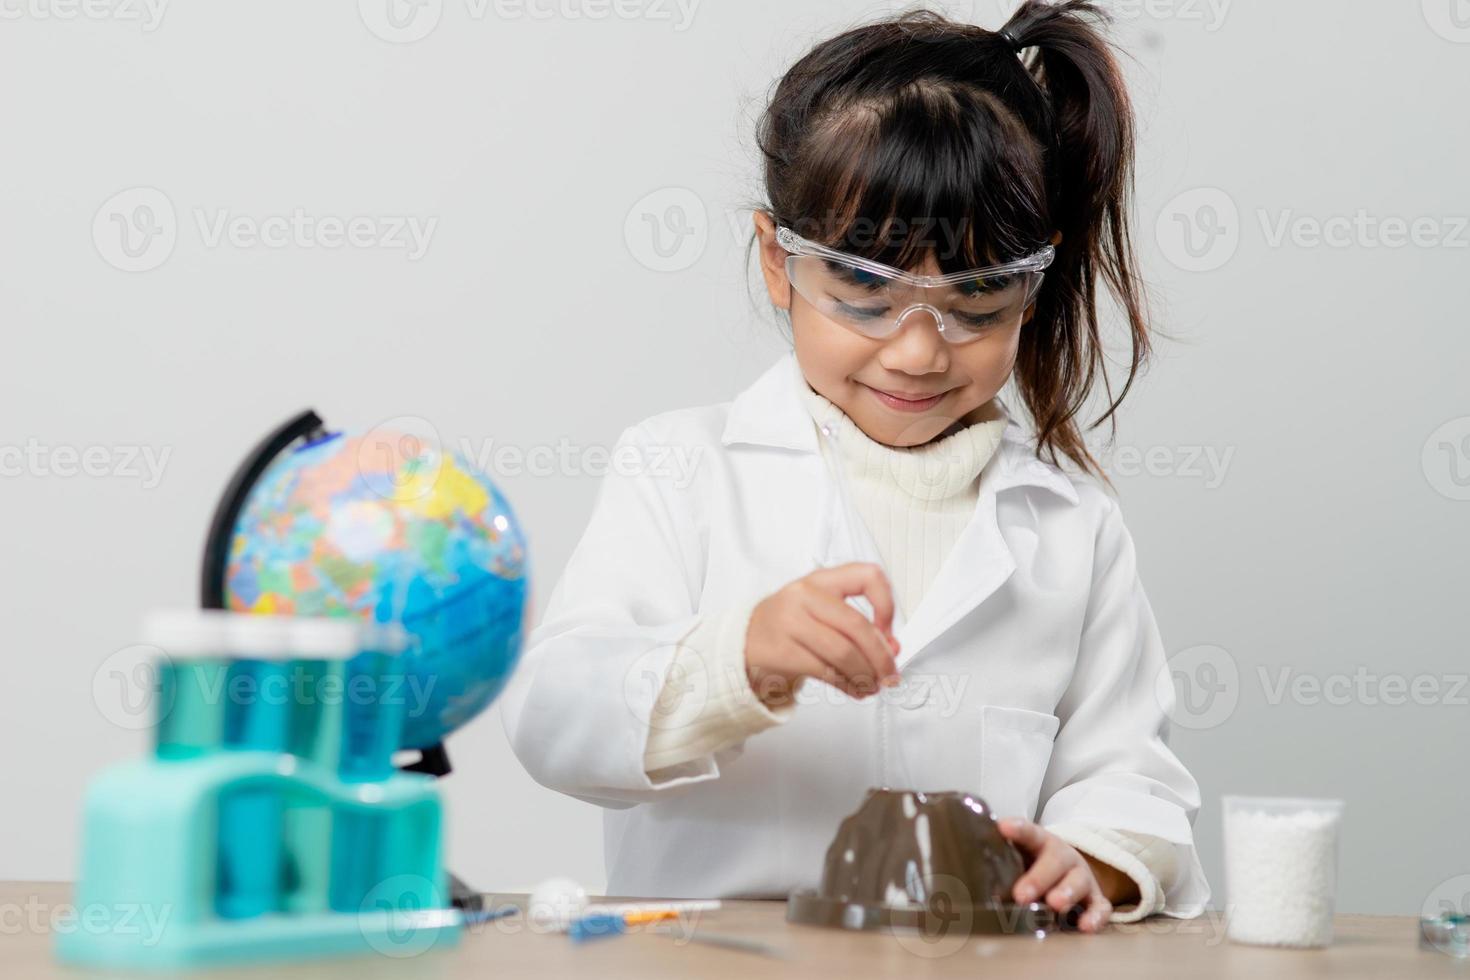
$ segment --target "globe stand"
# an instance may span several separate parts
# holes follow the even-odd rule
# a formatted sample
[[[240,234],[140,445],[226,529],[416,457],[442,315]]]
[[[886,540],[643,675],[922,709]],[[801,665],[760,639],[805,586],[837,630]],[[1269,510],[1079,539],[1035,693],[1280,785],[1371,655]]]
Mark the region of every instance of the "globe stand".
[[[279,425],[255,446],[233,473],[214,511],[205,543],[200,580],[201,608],[222,610],[226,608],[224,593],[228,556],[236,525],[248,495],[264,472],[277,457],[299,440],[309,444],[332,435],[322,419],[310,408]],[[427,774],[437,779],[448,775],[452,769],[447,751],[441,742],[420,750],[420,759],[400,767],[402,771]],[[483,895],[451,872],[450,877],[452,906],[466,910],[477,911],[483,907]]]

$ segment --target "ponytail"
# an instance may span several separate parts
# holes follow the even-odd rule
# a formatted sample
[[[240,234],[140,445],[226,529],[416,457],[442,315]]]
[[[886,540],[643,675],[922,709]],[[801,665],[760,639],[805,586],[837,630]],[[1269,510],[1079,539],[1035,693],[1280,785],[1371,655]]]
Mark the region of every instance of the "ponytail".
[[[1114,421],[1115,413],[1148,358],[1151,349],[1145,297],[1129,230],[1129,210],[1133,189],[1134,130],[1132,109],[1117,60],[1097,25],[1107,16],[1092,0],[1026,0],[996,36],[1016,51],[1050,106],[1050,133],[1040,134],[1049,145],[1047,182],[1052,222],[1063,236],[1039,298],[1029,337],[1021,346],[1016,369],[1017,384],[1038,428],[1038,448],[1049,447],[1054,462],[1058,450],[1091,471],[1099,469],[1085,446],[1076,421],[1095,382],[1100,378],[1107,396],[1107,407],[1088,428]],[[1129,348],[1126,379],[1115,396],[1107,370],[1097,313],[1096,288],[1100,278],[1117,300],[1127,321]]]

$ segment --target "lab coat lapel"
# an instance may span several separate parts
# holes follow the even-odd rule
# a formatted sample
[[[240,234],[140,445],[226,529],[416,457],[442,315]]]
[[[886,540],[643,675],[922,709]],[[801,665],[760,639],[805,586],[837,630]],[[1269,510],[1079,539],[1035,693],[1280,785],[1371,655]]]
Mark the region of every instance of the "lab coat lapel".
[[[897,662],[900,670],[965,615],[998,590],[1016,569],[1014,558],[1000,530],[996,517],[996,498],[994,492],[983,489],[984,480],[973,517],[960,534],[903,631],[897,634],[901,647]]]
[[[902,647],[898,661],[900,668],[1005,584],[1017,566],[998,521],[1000,494],[1018,487],[1044,488],[1075,505],[1079,497],[1067,476],[1039,460],[1020,426],[1013,419],[1006,427],[996,454],[984,471],[974,515],[961,534],[920,604],[906,619],[902,610],[896,611],[894,629]],[[844,499],[822,458],[815,425],[800,397],[799,385],[805,384],[793,352],[786,354],[733,401],[721,438],[725,446],[750,445],[784,449],[814,456],[803,462],[803,471],[814,477],[813,491],[825,494],[826,502],[810,545],[814,567],[857,560],[884,565],[873,539],[850,501]],[[779,496],[796,488],[772,487],[772,506],[779,506]]]
[[[1075,506],[1079,500],[1075,487],[1060,471],[1038,460],[1021,427],[1013,419],[1006,427],[995,455],[982,473],[975,513],[956,541],[912,617],[906,632],[898,637],[903,647],[897,662],[901,668],[1003,586],[1016,569],[1015,558],[1007,542],[999,520],[1001,495],[1016,488],[1033,487],[1048,490]]]

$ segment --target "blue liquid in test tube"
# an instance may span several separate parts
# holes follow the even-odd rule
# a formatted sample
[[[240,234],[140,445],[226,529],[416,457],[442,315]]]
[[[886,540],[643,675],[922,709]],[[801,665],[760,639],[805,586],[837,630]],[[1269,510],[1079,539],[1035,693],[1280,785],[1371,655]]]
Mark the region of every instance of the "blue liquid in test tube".
[[[224,741],[226,748],[284,753],[288,748],[288,729],[293,697],[289,681],[289,618],[235,614],[226,628],[231,660],[223,694],[225,721]],[[247,918],[280,910],[282,901],[284,800],[277,790],[264,787],[228,790],[220,799],[220,854],[216,909],[221,918]]]
[[[360,651],[347,662],[345,671],[339,776],[348,785],[379,782],[393,775],[392,756],[399,746],[406,695],[399,660],[405,644],[402,632],[389,627],[363,627]],[[381,877],[381,858],[387,846],[385,817],[375,812],[343,811],[333,821],[331,906],[335,911],[357,912]]]

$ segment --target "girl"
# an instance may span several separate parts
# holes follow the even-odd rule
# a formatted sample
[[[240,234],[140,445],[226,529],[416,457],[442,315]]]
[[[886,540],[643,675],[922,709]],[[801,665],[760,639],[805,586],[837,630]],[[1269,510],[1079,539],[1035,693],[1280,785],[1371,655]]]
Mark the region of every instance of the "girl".
[[[1132,112],[1092,2],[1028,0],[998,34],[922,11],[849,31],[814,48],[782,78],[759,128],[768,203],[754,215],[760,263],[773,304],[789,314],[793,350],[730,403],[662,414],[624,431],[589,525],[533,634],[503,715],[515,752],[540,784],[603,806],[609,893],[666,896],[776,896],[815,884],[829,838],[871,785],[977,792],[1028,860],[1014,899],[1084,907],[1083,929],[1154,914],[1197,915],[1210,895],[1191,839],[1198,785],[1164,743],[1172,698],[1161,641],[1136,572],[1133,544],[1079,431],[1079,411],[1104,374],[1095,292],[1101,280],[1118,300],[1130,332],[1128,380],[1098,421],[1111,417],[1149,350],[1127,221],[1132,155]],[[1029,440],[998,393],[1012,379],[1035,432]],[[660,464],[674,448],[697,460],[692,479]]]

